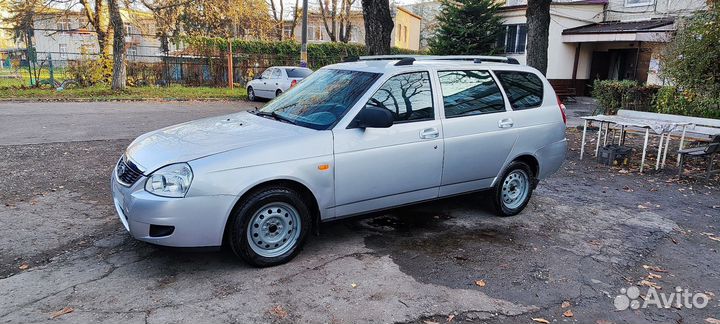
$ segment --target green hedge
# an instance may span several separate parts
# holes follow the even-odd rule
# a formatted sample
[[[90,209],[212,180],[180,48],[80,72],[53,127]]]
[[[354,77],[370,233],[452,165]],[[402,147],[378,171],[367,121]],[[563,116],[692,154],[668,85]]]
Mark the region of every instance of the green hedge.
[[[652,85],[642,85],[635,81],[627,80],[618,81],[614,80],[595,80],[593,85],[592,96],[597,99],[599,105],[604,110],[605,114],[612,114],[616,113],[618,109],[627,109],[645,111],[655,111],[654,101],[657,93],[660,87]]]
[[[658,92],[655,103],[656,112],[662,113],[691,116],[709,118],[720,118],[720,98],[699,97],[688,91],[681,91],[675,87],[671,86],[666,86],[661,88]]]
[[[299,61],[300,43],[293,40],[283,41],[261,41],[232,39],[232,52],[254,59],[269,60],[271,64],[275,62]],[[326,65],[340,62],[345,58],[351,56],[360,56],[366,54],[365,46],[360,44],[335,42],[308,43],[308,65],[312,68],[317,68]],[[182,41],[190,50],[199,55],[211,56],[226,53],[228,49],[228,40],[223,38],[197,37],[182,37]],[[392,48],[392,54],[421,54],[424,52]]]
[[[606,114],[614,114],[619,109],[625,109],[691,116],[710,118],[720,118],[720,98],[709,98],[705,96],[698,96],[689,91],[683,91],[673,86],[640,85],[636,81],[596,80],[593,85],[592,95]]]

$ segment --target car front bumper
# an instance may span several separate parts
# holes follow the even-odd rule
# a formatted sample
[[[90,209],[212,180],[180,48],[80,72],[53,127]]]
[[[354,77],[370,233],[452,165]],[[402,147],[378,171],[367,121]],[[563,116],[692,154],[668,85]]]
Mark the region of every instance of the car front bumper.
[[[235,196],[227,195],[219,195],[178,198],[169,198],[157,196],[149,193],[144,189],[146,177],[142,177],[129,187],[124,186],[117,181],[114,172],[111,178],[111,185],[114,206],[125,229],[135,238],[142,241],[165,246],[180,247],[212,247],[221,245],[226,221],[235,200]],[[154,224],[158,228],[166,228],[170,226],[174,228],[169,235],[159,236],[155,233],[151,235],[151,228]]]

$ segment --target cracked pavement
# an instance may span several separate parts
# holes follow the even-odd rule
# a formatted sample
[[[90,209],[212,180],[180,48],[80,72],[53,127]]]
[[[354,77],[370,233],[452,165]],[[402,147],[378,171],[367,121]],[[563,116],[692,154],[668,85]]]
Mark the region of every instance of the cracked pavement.
[[[499,323],[508,322],[532,323],[532,318],[543,318],[553,322],[608,323],[692,323],[720,317],[716,294],[720,294],[718,242],[708,237],[720,234],[720,190],[717,177],[710,182],[674,179],[674,169],[642,175],[596,164],[592,159],[578,160],[578,131],[568,129],[571,150],[562,171],[540,184],[526,210],[518,216],[505,218],[493,217],[486,197],[478,193],[322,225],[320,236],[312,236],[302,253],[289,264],[263,269],[248,267],[226,250],[212,252],[163,248],[135,241],[124,230],[111,206],[107,177],[121,151],[139,133],[179,122],[252,107],[247,103],[223,103],[103,103],[98,109],[91,104],[55,103],[0,104],[0,250],[0,324],[50,321],[80,323],[102,322],[151,323],[234,322],[311,323],[406,322],[410,323],[453,322]],[[615,310],[613,300],[620,290],[637,284],[649,274],[643,265],[663,268],[662,278],[651,279],[667,293],[677,286],[712,296],[707,308]],[[52,313],[70,306],[74,311],[51,320]],[[130,127],[117,126],[118,117]],[[561,315],[570,308],[573,318]],[[483,280],[485,287],[476,286],[476,280]]]

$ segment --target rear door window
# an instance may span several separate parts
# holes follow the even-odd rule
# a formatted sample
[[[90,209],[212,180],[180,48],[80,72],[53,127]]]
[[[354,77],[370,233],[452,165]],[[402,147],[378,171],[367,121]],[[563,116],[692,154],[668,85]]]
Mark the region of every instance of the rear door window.
[[[277,79],[281,78],[281,70],[279,69],[274,69],[272,75],[272,79]]]
[[[520,110],[538,107],[542,105],[544,89],[541,79],[536,75],[532,73],[516,71],[494,71],[504,89],[513,110]]]
[[[505,111],[505,104],[500,89],[488,71],[469,71],[459,70],[457,71],[440,71],[438,74],[443,95],[444,108],[446,118],[473,115],[485,114]]]
[[[285,70],[289,78],[304,78],[308,76],[312,73],[312,70],[311,70],[307,68],[287,68]]]

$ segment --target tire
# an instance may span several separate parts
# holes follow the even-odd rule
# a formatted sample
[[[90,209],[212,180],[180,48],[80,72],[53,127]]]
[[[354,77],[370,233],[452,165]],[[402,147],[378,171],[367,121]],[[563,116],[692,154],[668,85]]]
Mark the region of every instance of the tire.
[[[275,96],[276,98],[280,96],[282,94],[282,90],[278,89],[277,91],[276,89]]]
[[[251,101],[256,101],[257,99],[256,94],[255,96],[254,89],[252,87],[248,87],[247,90],[248,100]]]
[[[234,210],[229,223],[229,245],[235,254],[249,264],[259,267],[265,267],[283,264],[293,259],[300,251],[311,228],[311,213],[300,194],[293,190],[282,186],[269,186],[253,192]]]
[[[528,164],[518,161],[513,161],[506,169],[500,179],[496,184],[493,190],[493,204],[497,215],[504,217],[517,215],[525,208],[531,198],[535,182],[533,173]]]

